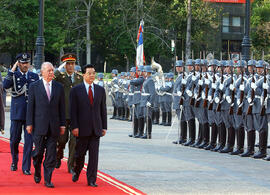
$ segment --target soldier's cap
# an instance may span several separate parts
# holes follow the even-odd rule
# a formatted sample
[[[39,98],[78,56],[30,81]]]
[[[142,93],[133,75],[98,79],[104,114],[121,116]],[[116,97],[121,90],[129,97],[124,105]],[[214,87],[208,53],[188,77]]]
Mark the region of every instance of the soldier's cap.
[[[168,78],[168,73],[164,73],[163,76],[164,74],[164,78]]]
[[[121,72],[120,76],[121,74],[121,76],[125,76],[125,72]]]
[[[223,67],[225,67],[227,64],[225,60],[221,60],[218,65],[218,66]]]
[[[117,75],[118,74],[118,70],[117,69],[113,69],[111,73]]]
[[[219,62],[217,61],[219,60],[214,59],[210,60],[209,65],[210,66],[218,66]]]
[[[76,62],[76,55],[72,53],[68,53],[64,54],[61,58],[61,61],[64,62]]]
[[[144,68],[144,71],[150,73],[154,72],[153,71],[151,66],[150,65],[146,65]]]
[[[99,78],[104,78],[104,74],[102,73],[98,73],[97,76]]]
[[[130,72],[134,72],[135,74],[136,70],[136,67],[131,67]]]
[[[247,65],[250,66],[256,66],[257,61],[255,60],[249,60]]]
[[[30,61],[30,54],[26,53],[21,53],[16,56],[16,60],[20,62],[21,63],[29,63]]]
[[[195,65],[200,65],[202,63],[201,60],[202,59],[196,59],[195,61]]]
[[[139,71],[144,71],[144,66],[143,65],[139,65],[137,69]]]
[[[194,62],[192,59],[188,59],[186,62],[186,65],[189,66],[193,66]]]
[[[263,60],[258,60],[256,64],[256,68],[265,68],[263,67],[267,65],[267,63]]]
[[[125,76],[130,76],[130,72],[126,72]]]
[[[177,60],[175,65],[176,67],[180,67],[184,66],[184,61],[182,60]]]
[[[75,65],[74,70],[78,72],[81,72],[82,71],[81,66],[77,65]]]
[[[227,60],[226,62],[226,66],[233,67],[234,65],[234,64],[233,60]]]
[[[170,72],[167,74],[167,78],[171,78],[170,79],[174,78],[174,74],[171,72]]]
[[[246,67],[246,63],[247,64],[245,60],[238,60],[236,64],[236,67]]]
[[[205,59],[201,60],[203,62],[200,62],[204,65],[208,65],[208,61]]]

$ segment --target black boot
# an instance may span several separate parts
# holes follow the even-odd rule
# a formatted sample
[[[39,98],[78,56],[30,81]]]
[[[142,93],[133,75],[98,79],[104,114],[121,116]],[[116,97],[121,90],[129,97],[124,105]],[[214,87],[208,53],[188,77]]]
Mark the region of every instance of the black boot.
[[[145,136],[140,137],[143,139],[149,139],[147,138],[151,139],[152,131],[152,122],[151,118],[148,118],[148,121],[145,123],[149,124],[146,126],[146,131],[144,135]]]
[[[133,130],[133,134],[129,135],[129,137],[135,137],[138,133],[138,118],[134,118]]]
[[[235,129],[233,127],[229,127],[231,128],[228,128],[228,139],[226,147],[219,152],[221,153],[228,153],[232,152],[234,147],[235,141]]]
[[[203,125],[200,123],[199,123],[198,136],[194,144],[191,145],[191,147],[198,147],[201,143],[203,139]]]
[[[129,121],[130,115],[130,110],[127,106],[126,111],[125,120]]]
[[[185,121],[181,121],[180,124],[180,136],[178,140],[177,141],[173,141],[174,144],[181,144],[186,142],[187,134],[187,122]]]
[[[116,119],[120,120],[122,112],[121,108],[119,108],[121,107],[117,108],[117,114]]]
[[[211,126],[211,140],[210,144],[206,147],[203,149],[208,150],[212,150],[216,147],[217,137],[218,132],[217,127],[215,123],[214,122]]]
[[[204,125],[203,123],[203,142],[197,147],[200,149],[202,149],[208,146],[209,144],[209,130],[210,132],[209,127],[209,123],[205,123]]]
[[[152,121],[151,119],[152,123],[153,124],[154,124],[155,118],[155,113],[156,112],[152,111],[152,116],[151,117]]]
[[[267,151],[267,144],[268,134],[267,129],[262,129],[259,134],[259,151],[255,154],[254,154],[253,158],[257,159],[264,158],[267,156],[266,149]]]
[[[167,121],[168,113],[166,112],[164,112],[164,122],[162,122],[164,127],[165,125],[166,127]],[[162,120],[163,120],[163,119],[162,118]]]
[[[224,124],[225,123],[221,123],[218,127],[218,143],[215,148],[210,151],[212,151],[216,152],[222,150],[224,147],[225,145],[226,144],[221,142],[224,141],[224,130],[225,132],[225,143],[226,141],[226,128]]]
[[[158,111],[160,110],[156,111],[156,123],[154,124],[159,124],[160,115],[160,111]]]
[[[141,138],[139,137],[143,136],[144,130],[144,118],[139,118],[138,121],[138,134],[134,137],[137,138]]]
[[[240,127],[237,131],[237,146],[236,150],[230,153],[232,155],[238,155],[243,153],[244,151],[244,142],[245,136],[244,127]]]
[[[196,132],[195,125],[195,119],[192,119],[188,121],[189,133],[189,140],[182,145],[187,146],[189,146],[193,144],[195,139],[195,130]]]
[[[255,130],[250,130],[252,131],[247,132],[247,140],[248,144],[247,142],[248,146],[246,152],[245,152],[239,155],[242,157],[249,157],[253,155],[254,155],[254,151],[255,139]]]
[[[115,119],[116,117],[117,109],[114,105],[113,112],[113,114],[111,118],[109,119]]]
[[[172,116],[172,112],[167,112],[168,120],[168,122],[163,126],[171,126]]]
[[[162,123],[160,123],[160,125],[164,125],[166,122],[166,112],[162,112]]]

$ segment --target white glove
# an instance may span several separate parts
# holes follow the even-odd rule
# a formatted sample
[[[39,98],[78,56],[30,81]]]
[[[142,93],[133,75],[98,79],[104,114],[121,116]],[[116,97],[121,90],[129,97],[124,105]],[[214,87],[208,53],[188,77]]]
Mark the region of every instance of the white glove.
[[[146,105],[147,107],[151,107],[151,103],[149,102],[147,102]]]
[[[224,86],[224,84],[220,84],[219,89],[222,90],[223,90]]]
[[[208,79],[206,79],[205,82],[206,85],[209,85],[210,84],[210,80]]]
[[[116,84],[114,84],[114,87],[118,89],[120,87]]]
[[[217,96],[215,99],[215,103],[218,104],[220,100],[219,99]]]
[[[230,96],[226,96],[226,100],[230,105],[232,101]]]
[[[248,103],[251,103],[252,101],[252,99],[250,98],[248,98]]]
[[[240,90],[243,91],[244,91],[244,85],[242,85],[244,84],[240,85]]]
[[[263,85],[263,89],[269,90],[268,89],[269,87],[267,83],[263,83],[262,87]]]
[[[199,80],[198,84],[201,85],[203,85],[203,81],[201,80]]]
[[[234,87],[233,83],[232,85],[231,83],[229,87],[231,91],[233,91],[235,87]]]
[[[201,95],[202,99],[205,99],[206,97],[204,91]]]
[[[217,88],[215,87],[217,87],[215,83],[212,83],[212,88],[215,89]]]
[[[132,104],[132,108],[135,108],[135,104]]]
[[[193,75],[192,77],[192,81],[195,81],[196,80],[196,76]]]
[[[111,91],[107,94],[110,96],[111,95]]]
[[[251,84],[251,88],[255,90],[256,90],[257,87],[255,83],[253,81]]]
[[[197,92],[194,96],[194,97],[196,100],[198,96]]]
[[[180,96],[182,96],[182,92],[181,91],[177,91],[177,95]]]
[[[237,100],[237,104],[239,107],[240,103],[240,99]]]
[[[62,63],[58,68],[59,72],[62,68],[64,68],[64,67],[66,64],[66,62]]]
[[[212,97],[210,96],[208,96],[208,101],[211,102],[212,101]]]
[[[192,95],[192,92],[189,90],[186,91],[186,92],[189,97],[193,96]]]
[[[187,81],[188,80],[184,79],[182,80],[182,84],[186,85]]]

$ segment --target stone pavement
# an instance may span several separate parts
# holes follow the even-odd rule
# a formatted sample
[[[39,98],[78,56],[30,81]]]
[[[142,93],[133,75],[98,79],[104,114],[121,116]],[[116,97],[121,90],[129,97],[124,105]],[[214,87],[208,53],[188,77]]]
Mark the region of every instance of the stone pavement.
[[[176,121],[173,128],[153,125],[153,139],[149,140],[130,138],[128,136],[131,131],[132,123],[126,121],[108,120],[108,131],[106,136],[101,138],[99,162],[99,170],[100,170],[130,185],[135,187],[148,194],[223,194],[270,194],[270,162],[248,158],[242,158],[238,156],[232,156],[227,154],[223,154],[187,147],[171,144],[177,135],[177,128]],[[9,113],[6,113],[6,132],[5,136],[9,137]],[[64,155],[67,156],[67,148]]]

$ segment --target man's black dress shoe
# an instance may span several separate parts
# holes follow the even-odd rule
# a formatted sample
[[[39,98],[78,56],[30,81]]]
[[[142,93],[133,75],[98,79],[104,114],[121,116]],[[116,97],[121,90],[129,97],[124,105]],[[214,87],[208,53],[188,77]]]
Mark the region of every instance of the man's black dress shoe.
[[[89,181],[88,186],[94,187],[98,187],[98,185],[94,182],[90,182]]]
[[[55,168],[59,169],[61,165],[61,159],[57,159],[56,162],[56,167]]]
[[[17,169],[17,164],[12,163],[11,166],[11,171],[16,171]]]
[[[34,176],[34,179],[35,183],[40,183],[41,179],[41,176]]]
[[[74,172],[72,175],[72,180],[73,182],[77,182],[79,178],[79,174],[78,174]]]
[[[49,182],[45,182],[45,186],[49,188],[54,188],[54,187],[53,183]]]
[[[31,172],[28,170],[24,170],[23,173],[25,175],[31,175]]]

